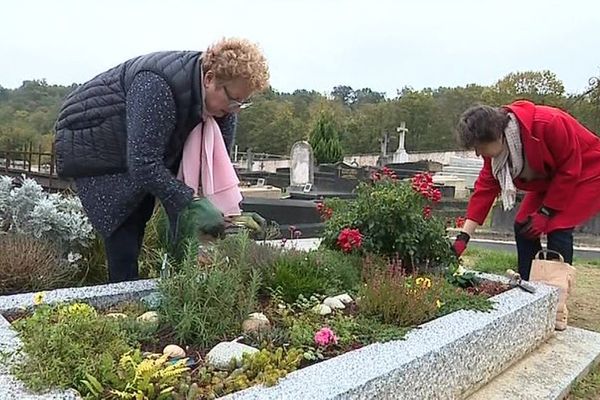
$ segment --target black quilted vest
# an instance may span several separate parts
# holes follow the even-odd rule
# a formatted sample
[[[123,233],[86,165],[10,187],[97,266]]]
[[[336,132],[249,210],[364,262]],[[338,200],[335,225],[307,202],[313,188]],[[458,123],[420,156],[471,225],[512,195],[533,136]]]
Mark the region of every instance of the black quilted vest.
[[[60,110],[57,122],[55,143],[57,170],[59,176],[73,178],[125,172],[127,168],[126,96],[129,88],[138,72],[150,71],[162,77],[170,86],[176,105],[176,127],[170,137],[164,163],[171,169],[178,162],[185,141],[189,133],[200,121],[202,110],[200,72],[200,52],[184,51],[170,51],[147,54],[127,61],[97,76],[70,93]]]

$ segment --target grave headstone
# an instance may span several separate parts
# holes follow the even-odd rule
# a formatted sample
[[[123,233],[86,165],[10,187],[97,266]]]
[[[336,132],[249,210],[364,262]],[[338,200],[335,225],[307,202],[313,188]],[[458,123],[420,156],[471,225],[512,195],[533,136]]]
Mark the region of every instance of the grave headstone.
[[[291,153],[290,180],[290,188],[305,188],[311,186],[314,182],[314,157],[311,145],[305,141],[299,141],[292,146]]]

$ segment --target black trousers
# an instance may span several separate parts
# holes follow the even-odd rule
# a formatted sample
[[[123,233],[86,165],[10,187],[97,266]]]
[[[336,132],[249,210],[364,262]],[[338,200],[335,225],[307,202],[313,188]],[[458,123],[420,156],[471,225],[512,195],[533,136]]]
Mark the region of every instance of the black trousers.
[[[138,279],[138,259],[143,241],[146,224],[153,214],[155,199],[153,195],[147,195],[127,219],[108,237],[104,241],[108,265],[109,279],[111,283]]]
[[[542,249],[540,239],[528,239],[519,234],[522,225],[514,223],[515,235],[518,257],[518,261],[519,273],[524,280],[529,280],[532,261],[537,253]],[[547,234],[547,249],[552,250],[561,254],[567,263],[572,264],[573,256],[573,228],[568,229],[557,230]]]

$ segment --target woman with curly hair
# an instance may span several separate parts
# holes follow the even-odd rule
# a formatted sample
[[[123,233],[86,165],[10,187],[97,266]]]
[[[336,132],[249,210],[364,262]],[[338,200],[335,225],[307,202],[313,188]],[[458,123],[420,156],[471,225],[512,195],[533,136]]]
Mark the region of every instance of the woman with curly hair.
[[[215,235],[223,231],[227,216],[240,214],[238,181],[229,158],[229,152],[234,140],[237,113],[251,104],[247,99],[268,86],[269,72],[265,57],[256,45],[244,39],[223,39],[210,46],[205,52],[189,51],[167,51],[138,56],[102,73],[76,89],[65,99],[56,124],[56,157],[59,176],[75,179],[78,194],[92,224],[104,239],[111,282],[136,279],[139,275],[137,263],[146,224],[153,212],[156,198],[162,203],[170,222],[171,239],[176,240],[178,232],[184,227],[200,233]]]

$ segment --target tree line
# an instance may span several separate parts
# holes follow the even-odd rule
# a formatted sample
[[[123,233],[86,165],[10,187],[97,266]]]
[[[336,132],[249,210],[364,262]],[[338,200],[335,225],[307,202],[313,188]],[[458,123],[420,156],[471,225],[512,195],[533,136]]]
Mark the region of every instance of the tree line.
[[[479,103],[497,106],[509,103],[517,99],[528,99],[540,104],[558,106],[568,111],[595,132],[600,132],[600,86],[597,79],[592,79],[584,93],[573,94],[567,93],[561,80],[552,71],[529,71],[511,73],[489,86],[470,84],[465,86],[416,89],[409,87],[400,88],[392,99],[369,88],[355,89],[346,85],[335,86],[328,94],[302,88],[291,93],[280,92],[272,88],[254,97],[253,105],[240,114],[236,142],[241,150],[251,149],[256,152],[288,154],[293,143],[299,140],[309,140],[311,133],[325,127],[336,134],[344,154],[374,153],[379,151],[381,138],[385,133],[392,134],[403,120],[410,132],[406,136],[407,151],[456,150],[453,134],[458,117],[466,108]],[[48,84],[45,80],[28,80],[15,89],[0,88],[0,150],[19,150],[28,145],[48,151],[52,142],[54,124],[62,99],[78,85],[65,86]],[[392,140],[390,150],[397,144]]]

